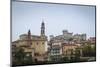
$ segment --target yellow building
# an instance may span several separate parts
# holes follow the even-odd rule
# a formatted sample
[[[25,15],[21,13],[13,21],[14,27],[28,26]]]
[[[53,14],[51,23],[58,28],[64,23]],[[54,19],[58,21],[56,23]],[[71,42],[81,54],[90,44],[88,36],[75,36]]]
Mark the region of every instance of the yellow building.
[[[41,61],[42,60],[43,61],[44,56],[42,55],[45,55],[47,48],[46,50],[47,40],[47,36],[45,36],[45,26],[44,22],[42,22],[41,27],[41,34],[39,35],[31,35],[31,31],[29,30],[27,34],[23,34],[19,36],[21,37],[17,40],[13,42],[12,41],[12,45],[16,45],[16,47],[22,47],[24,50],[24,52],[28,52],[32,54],[32,57],[36,59]],[[42,57],[42,59],[41,60],[38,58]]]
[[[68,55],[66,54],[70,55],[71,54],[71,50],[74,51],[75,51],[75,50],[78,46],[74,44],[64,43],[62,45],[62,54],[64,55]]]

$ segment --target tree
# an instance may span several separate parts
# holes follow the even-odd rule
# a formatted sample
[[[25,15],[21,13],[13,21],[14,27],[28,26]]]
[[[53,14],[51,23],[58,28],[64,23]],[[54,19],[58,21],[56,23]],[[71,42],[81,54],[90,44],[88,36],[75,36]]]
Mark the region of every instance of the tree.
[[[95,44],[92,48],[91,46],[91,56],[96,57],[96,48]]]
[[[14,52],[15,54],[13,58],[13,63],[12,61],[13,66],[20,65],[32,64],[33,63],[31,54],[30,52],[28,56],[26,55],[28,54],[23,51],[25,50],[20,47],[16,47],[14,50],[16,51]]]
[[[80,56],[81,56],[80,52],[80,48],[76,48],[75,51],[74,57],[73,61],[76,62],[80,61]]]
[[[82,53],[83,51],[83,56],[88,57],[95,57],[96,55],[96,49],[95,45],[93,46],[90,45],[92,44],[88,44],[84,46],[83,45]]]
[[[15,50],[14,54],[15,54],[13,58],[13,60],[15,60],[13,63],[13,65],[18,65],[23,64],[23,62],[25,54],[23,49],[19,47],[17,47],[13,50]]]

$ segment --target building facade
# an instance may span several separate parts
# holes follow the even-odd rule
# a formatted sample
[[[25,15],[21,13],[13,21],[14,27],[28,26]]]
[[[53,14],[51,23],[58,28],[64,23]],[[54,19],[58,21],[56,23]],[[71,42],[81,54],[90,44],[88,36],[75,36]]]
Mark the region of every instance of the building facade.
[[[47,36],[45,34],[45,25],[43,21],[42,20],[41,29],[41,34],[39,35],[32,35],[30,29],[27,34],[21,34],[19,39],[13,42],[12,41],[12,45],[16,45],[16,47],[20,47],[25,50],[23,51],[26,53],[30,53],[34,59],[36,59],[38,61],[46,61],[44,60],[45,56],[43,55],[45,55],[47,48],[46,49],[47,41]],[[13,50],[14,50],[14,49],[13,48]]]
[[[51,61],[59,61],[62,56],[62,43],[59,41],[54,41],[51,43],[49,56]]]

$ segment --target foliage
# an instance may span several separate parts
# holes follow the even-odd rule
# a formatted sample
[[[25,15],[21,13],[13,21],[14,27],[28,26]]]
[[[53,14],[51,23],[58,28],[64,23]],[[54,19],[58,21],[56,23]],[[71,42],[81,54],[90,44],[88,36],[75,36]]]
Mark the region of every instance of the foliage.
[[[91,44],[86,44],[88,45],[83,46],[82,53],[83,51],[83,56],[88,57],[95,57],[96,55],[96,46],[95,45],[93,46],[89,45]]]
[[[12,60],[12,63],[14,66],[18,65],[22,65],[31,64],[33,63],[32,58],[32,56],[31,55],[27,56],[26,55],[26,54],[22,48],[18,47],[17,47],[13,50],[15,50],[14,54],[15,54],[12,58],[13,62]]]

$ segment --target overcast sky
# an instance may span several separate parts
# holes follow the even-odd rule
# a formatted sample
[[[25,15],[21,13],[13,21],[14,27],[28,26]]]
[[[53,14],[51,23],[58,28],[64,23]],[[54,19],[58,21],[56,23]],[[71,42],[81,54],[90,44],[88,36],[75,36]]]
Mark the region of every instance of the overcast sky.
[[[95,36],[95,7],[93,6],[83,6],[75,5],[71,5],[53,4],[39,3],[23,2],[14,2],[16,1],[12,2],[12,39],[13,41],[19,38],[19,35],[26,33],[30,29],[32,34],[35,35],[40,35],[40,29],[42,21],[43,20],[45,24],[46,31],[45,32],[47,36],[52,35],[61,35],[63,29],[67,29],[69,32],[73,32],[73,34],[77,34],[77,33],[81,34],[82,33],[86,33],[88,37]]]

